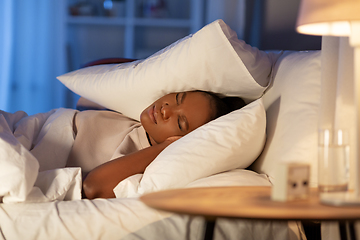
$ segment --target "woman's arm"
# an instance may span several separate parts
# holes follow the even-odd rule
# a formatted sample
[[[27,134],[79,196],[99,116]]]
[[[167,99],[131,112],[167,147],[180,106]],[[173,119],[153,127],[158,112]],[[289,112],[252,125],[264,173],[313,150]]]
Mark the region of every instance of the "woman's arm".
[[[84,180],[83,185],[83,192],[87,198],[91,199],[96,198],[114,198],[115,196],[113,190],[118,183],[124,179],[135,174],[143,173],[148,165],[157,157],[159,153],[163,150],[172,142],[177,139],[172,138],[167,140],[162,143],[154,145],[131,154],[117,158],[101,165],[96,168],[89,173]]]

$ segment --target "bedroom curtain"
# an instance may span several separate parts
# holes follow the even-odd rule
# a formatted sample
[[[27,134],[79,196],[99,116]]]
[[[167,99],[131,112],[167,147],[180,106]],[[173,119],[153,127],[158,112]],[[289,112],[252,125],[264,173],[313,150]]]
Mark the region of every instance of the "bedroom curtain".
[[[56,79],[57,76],[65,72],[65,57],[64,48],[61,44],[64,30],[63,23],[62,1],[36,0],[32,1],[22,0],[0,0],[0,75],[1,79],[0,92],[0,109],[11,112],[22,110],[30,114],[47,111],[53,108],[64,106],[66,90]]]
[[[254,47],[260,47],[261,40],[263,28],[265,1],[263,0],[225,0],[227,1],[219,0],[206,0],[206,11],[205,22],[209,23],[217,19],[223,19],[237,34],[239,39],[242,39],[249,44]]]
[[[254,47],[260,48],[261,46],[261,41],[263,29],[264,16],[265,12],[265,6],[264,0],[246,0],[246,24],[244,36],[244,40],[249,44]]]
[[[210,23],[218,19],[222,19],[236,32],[239,39],[244,39],[245,23],[246,0],[225,0],[227,1],[219,0],[206,0],[205,22],[206,24]]]

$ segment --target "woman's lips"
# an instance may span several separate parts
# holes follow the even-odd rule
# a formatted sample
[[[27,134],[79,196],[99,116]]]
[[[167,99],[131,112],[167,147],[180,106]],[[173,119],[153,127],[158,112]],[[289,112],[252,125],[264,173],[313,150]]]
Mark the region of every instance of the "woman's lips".
[[[152,121],[156,124],[157,124],[156,118],[155,115],[155,105],[150,109],[149,114],[149,115]]]

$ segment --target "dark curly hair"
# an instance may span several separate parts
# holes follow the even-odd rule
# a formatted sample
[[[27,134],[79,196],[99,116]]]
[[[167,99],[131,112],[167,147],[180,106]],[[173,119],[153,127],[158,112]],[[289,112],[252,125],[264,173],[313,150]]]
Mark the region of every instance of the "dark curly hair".
[[[246,104],[242,98],[238,97],[220,97],[219,95],[212,92],[204,91],[197,91],[202,93],[208,97],[210,101],[211,109],[213,109],[214,110],[212,115],[210,121],[227,114],[233,111],[241,108],[245,106]]]

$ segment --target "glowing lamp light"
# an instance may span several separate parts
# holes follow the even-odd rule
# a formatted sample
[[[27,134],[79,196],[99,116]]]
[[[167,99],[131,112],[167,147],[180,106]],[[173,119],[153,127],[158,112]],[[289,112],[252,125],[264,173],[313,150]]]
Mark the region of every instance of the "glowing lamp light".
[[[355,190],[359,200],[360,200],[360,0],[301,0],[296,26],[296,29],[299,33],[312,35],[329,36],[348,36],[350,45],[353,49],[354,53],[354,57],[353,61],[354,65],[354,79],[348,79],[354,82],[354,91],[356,111],[356,132],[356,138],[355,142],[356,150],[356,159],[357,165]]]
[[[353,23],[360,21],[360,0],[303,0],[300,5],[296,26],[297,31],[300,33],[312,35],[346,36],[350,36],[353,32],[352,27]]]

